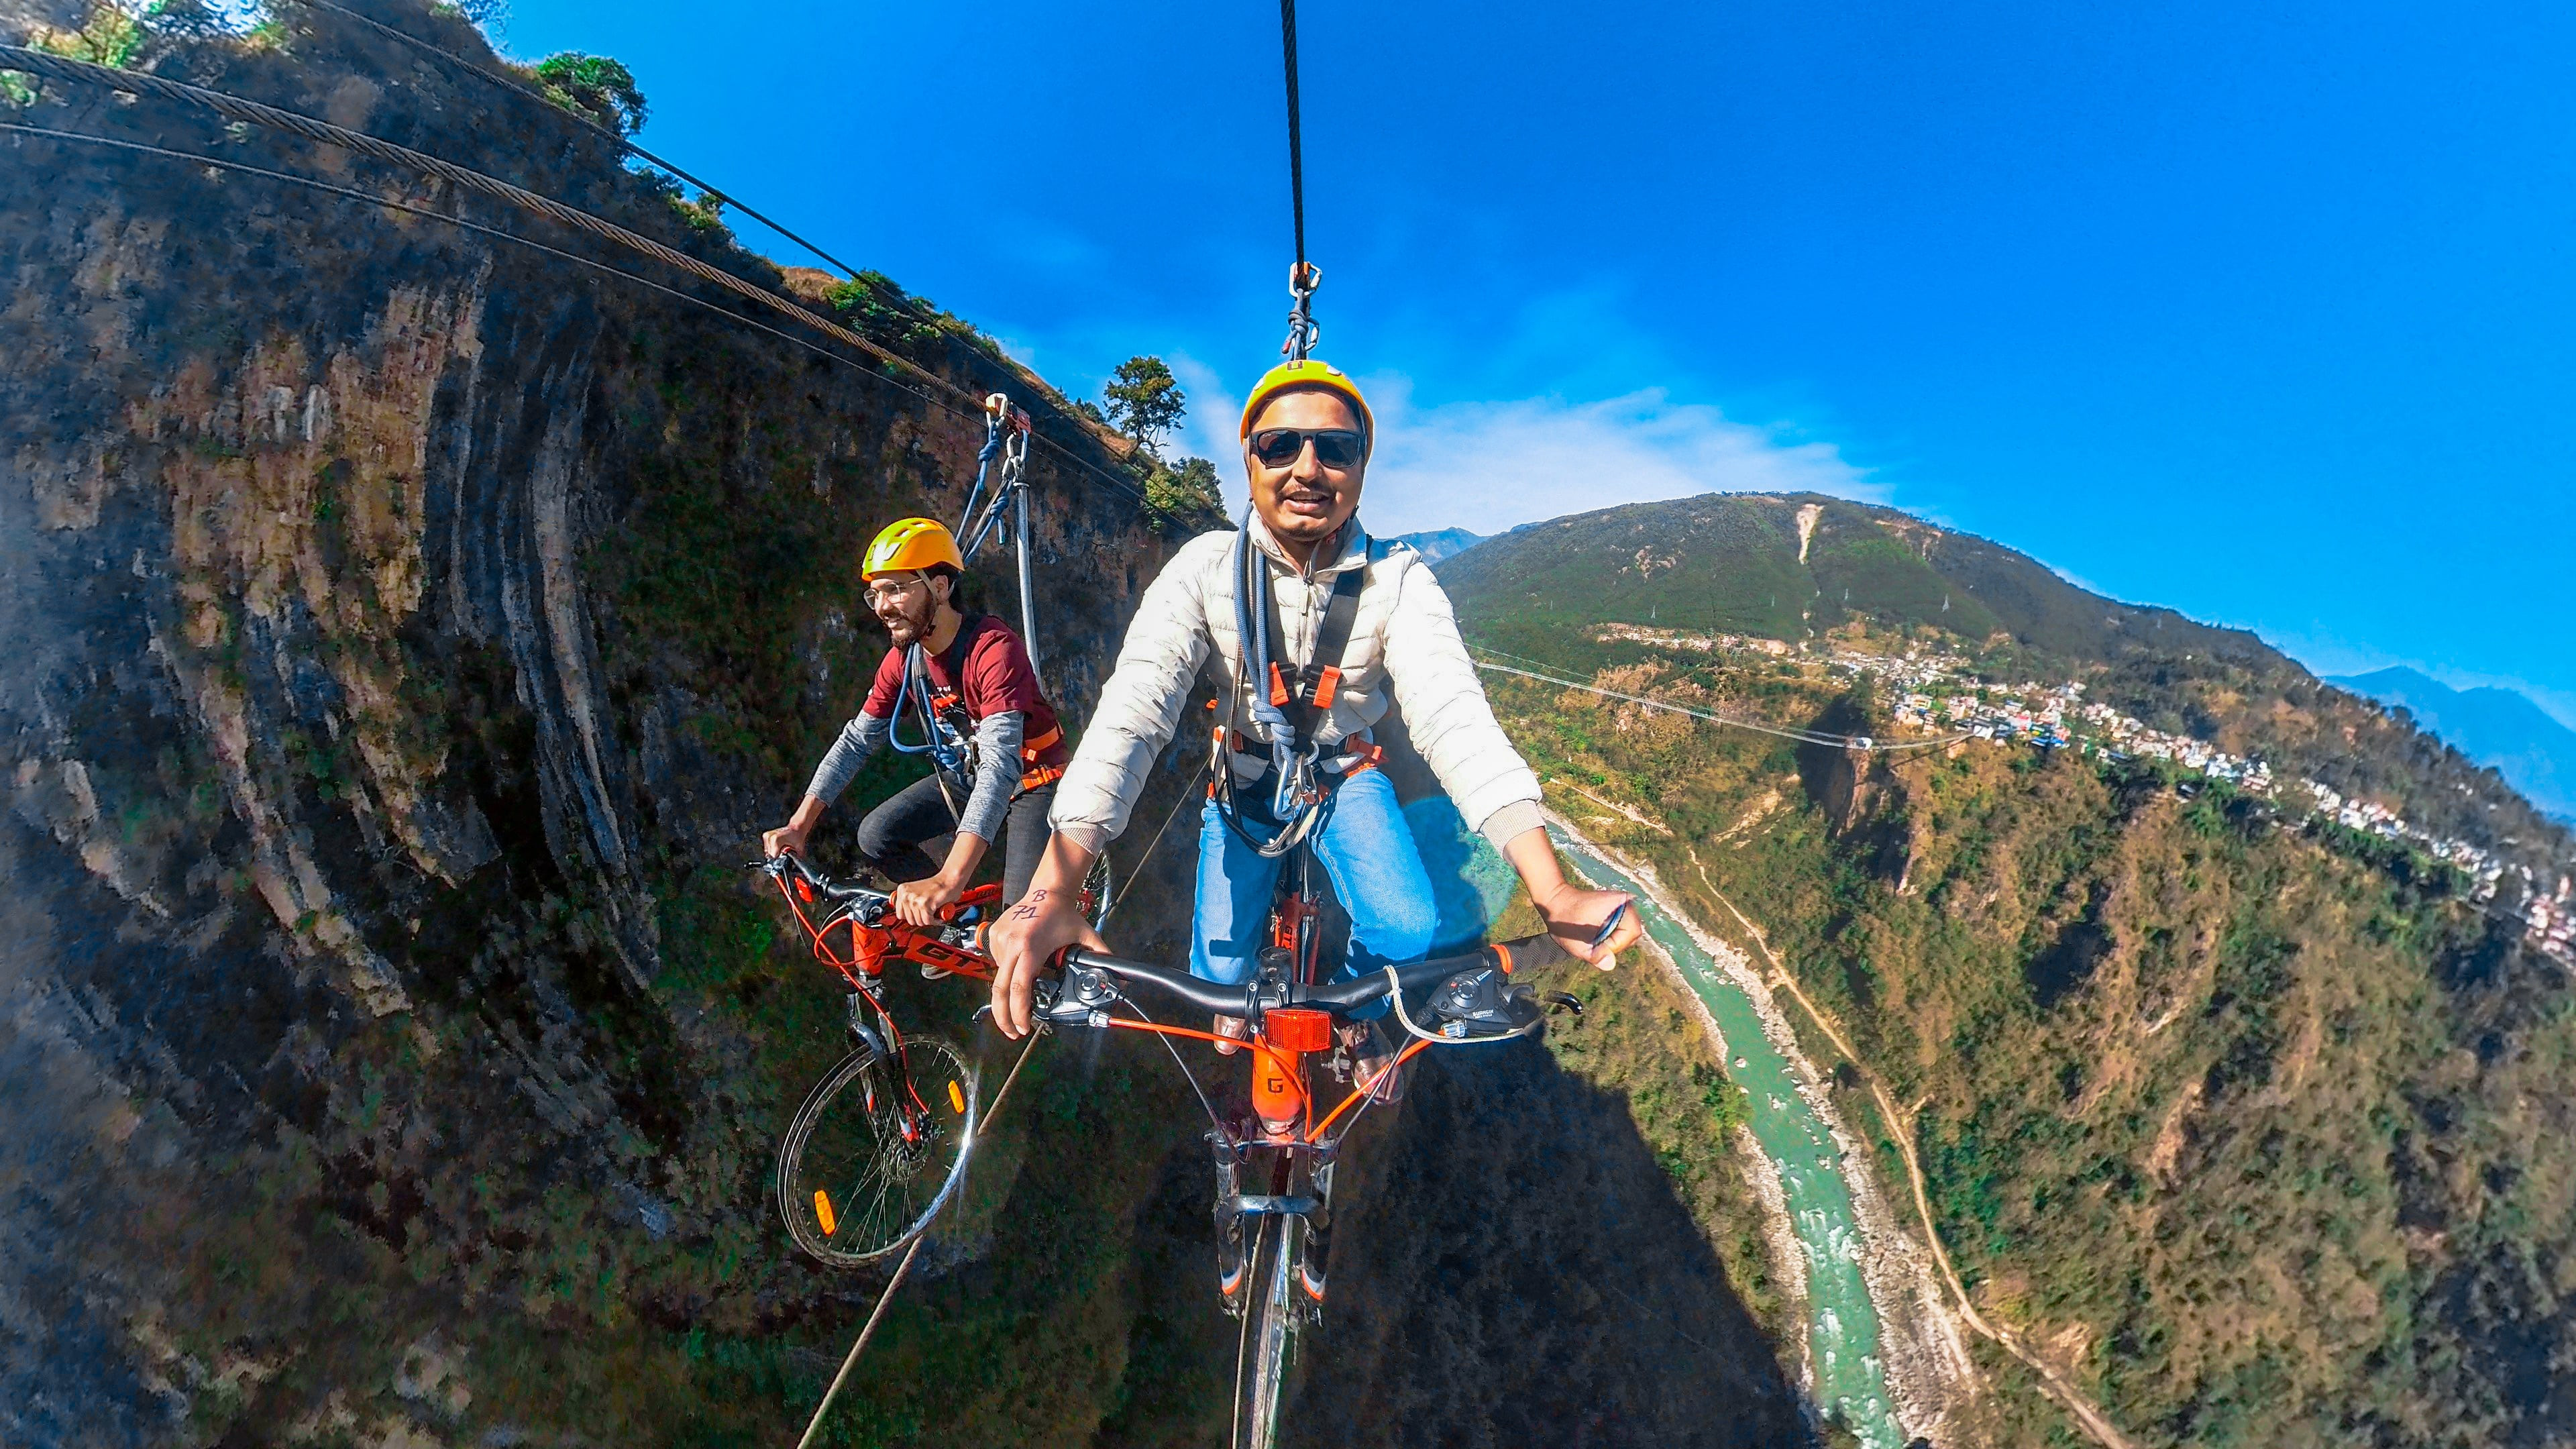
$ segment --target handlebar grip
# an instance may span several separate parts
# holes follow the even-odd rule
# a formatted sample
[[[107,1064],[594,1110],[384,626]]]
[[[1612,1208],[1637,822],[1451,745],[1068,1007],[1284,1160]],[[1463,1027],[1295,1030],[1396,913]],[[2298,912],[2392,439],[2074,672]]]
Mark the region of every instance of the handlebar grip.
[[[1494,942],[1489,949],[1495,954],[1503,971],[1508,975],[1545,968],[1574,957],[1552,934],[1541,932],[1533,935],[1506,942]]]

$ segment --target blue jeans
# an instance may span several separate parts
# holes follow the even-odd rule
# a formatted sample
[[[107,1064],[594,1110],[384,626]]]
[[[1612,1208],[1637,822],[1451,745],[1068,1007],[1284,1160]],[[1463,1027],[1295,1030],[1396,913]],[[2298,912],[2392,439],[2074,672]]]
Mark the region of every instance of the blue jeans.
[[[1438,903],[1411,831],[1384,773],[1371,768],[1345,778],[1329,797],[1309,844],[1353,924],[1343,974],[1349,978],[1420,958],[1430,950],[1439,924]],[[1228,829],[1213,799],[1203,809],[1191,965],[1194,976],[1233,986],[1249,980],[1266,939],[1274,889],[1287,857],[1264,858]],[[1260,837],[1275,831],[1266,784],[1235,792],[1244,821]],[[1383,1014],[1382,1003],[1352,1014],[1360,1019]]]

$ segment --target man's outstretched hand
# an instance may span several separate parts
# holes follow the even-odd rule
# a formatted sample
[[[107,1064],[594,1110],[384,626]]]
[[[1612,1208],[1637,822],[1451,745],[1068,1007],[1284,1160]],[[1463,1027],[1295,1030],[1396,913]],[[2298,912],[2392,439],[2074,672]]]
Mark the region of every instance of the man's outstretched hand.
[[[1077,945],[1105,951],[1108,945],[1082,916],[1078,883],[1088,866],[1087,858],[1072,872],[1073,888],[1050,883],[1058,875],[1057,846],[1066,844],[1058,838],[1027,894],[1004,909],[986,937],[996,964],[991,1001],[995,1023],[1005,1036],[1015,1039],[1027,1036],[1034,1026],[1033,995],[1036,978],[1063,948]]]
[[[1638,941],[1643,931],[1631,897],[1627,892],[1585,889],[1569,885],[1552,899],[1534,902],[1548,926],[1550,935],[1569,953],[1604,971],[1615,967],[1617,953]],[[1595,943],[1603,923],[1621,906],[1628,907],[1607,940]]]
[[[1637,941],[1643,932],[1631,896],[1625,892],[1582,888],[1566,878],[1544,828],[1532,827],[1511,838],[1502,852],[1520,876],[1551,935],[1569,953],[1605,971],[1616,966],[1616,954]],[[1606,939],[1597,939],[1615,910],[1628,906]]]

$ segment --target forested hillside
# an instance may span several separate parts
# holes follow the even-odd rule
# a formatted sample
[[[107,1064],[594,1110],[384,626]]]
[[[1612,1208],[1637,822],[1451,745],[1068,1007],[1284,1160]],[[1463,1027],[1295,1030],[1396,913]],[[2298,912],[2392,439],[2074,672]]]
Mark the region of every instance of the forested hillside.
[[[1708,927],[1786,972],[1854,1047],[1840,1105],[1879,1139],[1876,1170],[1906,1200],[1902,1137],[1920,1156],[1935,1225],[1982,1309],[2070,1376],[2135,1443],[2153,1445],[2542,1445],[2576,1438],[2576,1151],[2567,1082],[2576,1057],[2567,968],[2455,870],[2166,761],[1983,739],[1873,753],[1797,744],[1500,674],[1496,702],[1568,815],[1654,866]],[[1829,659],[1942,650],[1981,661],[1999,680],[2058,670],[2131,709],[2359,783],[2450,824],[2563,873],[2567,842],[2487,772],[2312,678],[2251,638],[2092,598],[2006,551],[1873,508],[1749,496],[1632,507],[1567,519],[1484,544],[1443,571],[1474,640],[1614,688],[1726,715],[1899,742],[1934,734],[1896,722],[1882,682]],[[1983,1344],[1995,1444],[2073,1443],[2070,1421],[2017,1362]],[[1843,1054],[1819,1031],[1808,1042],[1821,1062]]]

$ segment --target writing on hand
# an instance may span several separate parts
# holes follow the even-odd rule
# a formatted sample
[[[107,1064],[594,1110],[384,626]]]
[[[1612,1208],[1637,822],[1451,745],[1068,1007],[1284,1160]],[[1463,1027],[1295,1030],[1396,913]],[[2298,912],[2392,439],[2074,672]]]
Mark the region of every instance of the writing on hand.
[[[1013,910],[1011,915],[1014,920],[1032,920],[1037,918],[1040,913],[1039,906],[1051,894],[1046,888],[1032,889]]]

